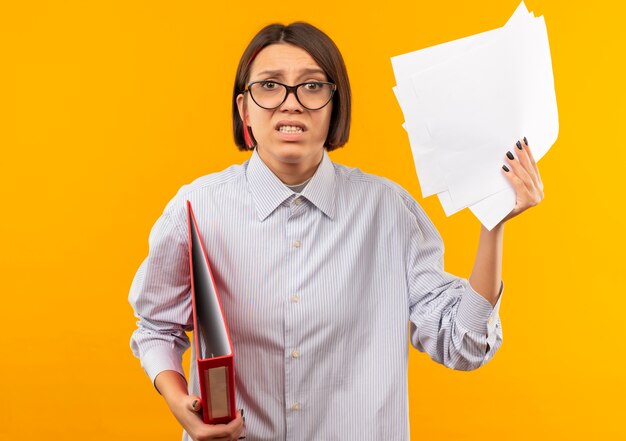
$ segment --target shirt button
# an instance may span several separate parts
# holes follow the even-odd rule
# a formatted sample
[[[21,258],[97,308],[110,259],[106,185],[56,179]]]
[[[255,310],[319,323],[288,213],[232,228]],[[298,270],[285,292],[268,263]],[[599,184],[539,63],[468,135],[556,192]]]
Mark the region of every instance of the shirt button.
[[[297,350],[293,350],[291,354],[292,358],[298,358],[300,354],[299,353]]]
[[[294,200],[295,205],[299,205],[298,206],[302,204],[303,202],[301,198],[299,197]]]
[[[294,403],[291,408],[296,411],[300,410],[301,406],[300,407],[300,403]]]
[[[301,246],[301,242],[300,240],[296,240],[293,242],[293,246],[296,248],[299,248]]]
[[[299,296],[294,294],[294,295],[291,296],[291,302],[293,303],[297,303],[299,300]]]

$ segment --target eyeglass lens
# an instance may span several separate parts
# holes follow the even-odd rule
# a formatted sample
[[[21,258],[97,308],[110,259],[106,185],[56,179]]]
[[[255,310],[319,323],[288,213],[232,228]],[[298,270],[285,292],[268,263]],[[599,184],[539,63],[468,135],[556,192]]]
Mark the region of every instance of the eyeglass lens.
[[[332,96],[333,90],[333,85],[329,84],[312,82],[299,85],[296,91],[297,97],[300,103],[305,107],[312,110],[321,108],[329,102]],[[276,108],[285,100],[287,92],[286,87],[280,84],[272,82],[261,82],[250,85],[250,92],[255,102],[260,106],[266,108]]]

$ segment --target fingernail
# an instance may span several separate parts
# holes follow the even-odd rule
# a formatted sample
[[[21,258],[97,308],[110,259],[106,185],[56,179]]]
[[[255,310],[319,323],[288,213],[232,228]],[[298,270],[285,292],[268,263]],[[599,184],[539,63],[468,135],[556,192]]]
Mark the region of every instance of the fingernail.
[[[244,410],[242,407],[241,412],[242,418],[244,415]]]
[[[509,169],[505,166],[507,165],[503,165],[502,168],[506,171],[504,172],[509,172]]]
[[[526,146],[528,146],[528,142],[525,136],[523,139]]]
[[[522,145],[520,141],[517,141],[516,144],[518,148],[518,149],[522,150]]]
[[[515,159],[514,158],[513,154],[509,151],[506,154],[506,156],[511,160]]]
[[[192,407],[195,411],[196,407],[198,400],[194,400],[192,403]]]

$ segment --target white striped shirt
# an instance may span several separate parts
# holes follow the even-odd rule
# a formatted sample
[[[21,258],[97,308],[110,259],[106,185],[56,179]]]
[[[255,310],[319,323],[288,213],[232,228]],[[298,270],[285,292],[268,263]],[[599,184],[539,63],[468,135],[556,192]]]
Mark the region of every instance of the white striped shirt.
[[[440,364],[456,370],[473,370],[488,362],[501,345],[502,333],[498,313],[503,285],[495,308],[471,288],[467,279],[456,277],[443,270],[443,240],[415,198],[393,181],[332,162],[325,151],[316,172],[299,196],[282,183],[254,151],[249,161],[197,179],[181,188],[150,231],[148,256],[138,269],[128,296],[139,320],[130,345],[152,382],[164,369],[183,373],[181,357],[190,344],[184,331],[192,329],[187,233],[186,200],[192,204],[214,274],[234,348],[237,408],[245,408],[247,441],[314,440],[409,441],[407,382],[408,342]],[[189,393],[199,395],[196,361],[192,348]]]

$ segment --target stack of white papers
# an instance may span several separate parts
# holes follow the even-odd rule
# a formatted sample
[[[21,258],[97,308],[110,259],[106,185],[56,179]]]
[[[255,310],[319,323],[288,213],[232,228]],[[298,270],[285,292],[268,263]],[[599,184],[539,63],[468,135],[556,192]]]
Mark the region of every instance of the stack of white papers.
[[[540,160],[558,138],[558,115],[547,30],[543,17],[534,17],[522,2],[504,27],[390,58],[397,84],[393,89],[404,115],[403,127],[407,130],[423,197],[437,194],[447,216],[468,207],[489,231],[515,207],[515,191],[502,172],[506,152],[510,151],[516,156],[515,142],[525,136],[536,161]]]

